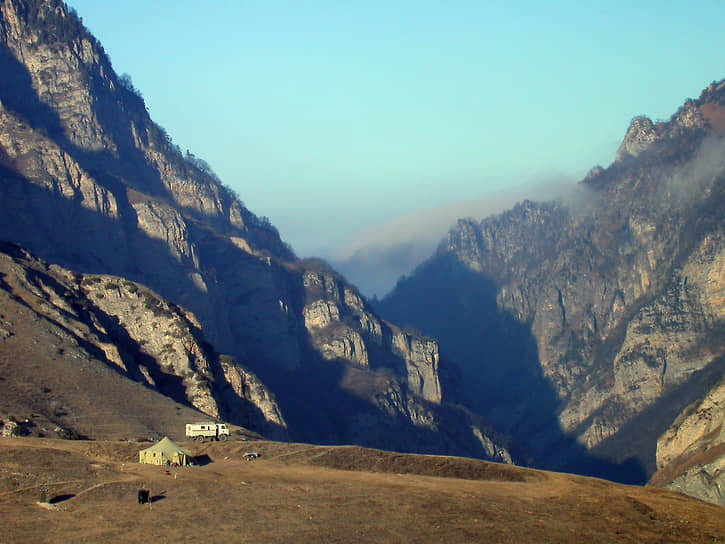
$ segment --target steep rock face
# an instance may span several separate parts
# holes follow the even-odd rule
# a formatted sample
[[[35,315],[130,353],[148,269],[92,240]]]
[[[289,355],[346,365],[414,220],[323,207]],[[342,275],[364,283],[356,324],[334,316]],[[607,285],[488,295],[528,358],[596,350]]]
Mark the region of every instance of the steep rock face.
[[[295,440],[355,443],[417,451],[489,456],[491,436],[485,424],[443,406],[436,343],[403,332],[377,318],[355,289],[329,274],[320,274],[295,258],[271,224],[248,211],[201,160],[181,153],[163,130],[151,121],[139,94],[126,79],[117,76],[102,48],[60,0],[1,0],[0,9],[0,237],[26,247],[45,260],[82,274],[119,278],[115,292],[85,293],[99,311],[114,313],[130,343],[147,342],[138,350],[153,363],[138,366],[139,380],[160,385],[151,367],[195,375],[181,380],[185,398],[206,410],[239,421],[249,411],[252,428],[263,433],[282,428]],[[212,363],[171,331],[181,333],[170,320],[159,321],[166,307],[186,308],[216,352],[230,355]],[[142,292],[144,284],[166,302],[147,308],[123,282],[128,281]],[[127,362],[109,340],[104,348],[122,371]],[[142,323],[133,323],[138,311]]]
[[[8,0],[0,6],[4,46],[2,59],[7,77],[2,100],[9,109],[19,113],[35,128],[41,127],[67,151],[82,152],[87,169],[99,167],[105,177],[113,177],[152,195],[170,197],[180,206],[199,215],[240,230],[276,253],[289,255],[289,250],[264,228],[258,229],[259,220],[239,204],[224,187],[211,182],[213,175],[199,167],[198,161],[185,162],[163,129],[150,122],[143,101],[134,89],[115,74],[101,46],[63,4],[53,1],[28,3]],[[114,165],[107,158],[117,159]]]
[[[425,399],[434,402],[441,402],[441,388],[438,373],[439,356],[437,342],[412,336],[401,331],[396,331],[393,335],[392,343],[396,351],[403,354],[406,364],[408,385],[411,390]]]
[[[653,477],[650,484],[665,487],[698,497],[716,504],[725,505],[725,416],[725,381],[720,381],[700,400],[687,408],[672,424],[657,442],[657,463],[658,471]]]
[[[313,340],[327,359],[341,359],[363,367],[370,367],[370,350],[367,344],[372,343],[376,352],[390,353],[389,361],[380,361],[378,356],[376,366],[396,368],[395,356],[404,362],[408,389],[428,402],[440,403],[442,399],[438,370],[439,357],[437,344],[433,341],[412,336],[377,318],[366,306],[359,294],[353,289],[331,275],[307,270],[302,277],[307,295],[312,301],[303,308],[305,324]]]
[[[277,404],[273,393],[250,371],[237,363],[233,358],[226,356],[220,356],[220,364],[224,379],[231,390],[224,392],[226,398],[231,398],[234,402],[235,396],[246,400],[258,410],[256,421],[253,413],[245,422],[245,426],[258,429],[266,435],[272,437],[286,437],[286,423]],[[234,418],[239,416],[236,409],[231,411]],[[261,414],[263,421],[258,420]]]
[[[725,243],[722,214],[725,197],[725,144],[721,136],[725,81],[709,86],[697,101],[688,101],[668,122],[655,125],[642,117],[633,121],[615,162],[608,169],[594,169],[566,201],[546,203],[523,202],[506,213],[480,221],[460,220],[434,255],[379,305],[382,314],[395,321],[414,326],[440,340],[442,354],[462,365],[474,406],[493,422],[523,441],[533,461],[556,467],[578,467],[586,451],[613,461],[605,475],[628,479],[617,472],[633,468],[624,461],[635,457],[642,471],[635,481],[654,471],[654,442],[676,413],[710,386],[694,379],[725,351],[722,333]],[[651,419],[648,425],[636,419],[646,413]],[[552,450],[552,436],[564,442]],[[498,395],[499,388],[510,388],[509,395]]]
[[[649,118],[645,117],[639,117],[634,119],[629,128],[622,143],[619,148],[616,155],[616,160],[621,160],[629,156],[635,157],[650,146],[657,138],[657,133],[655,126]]]
[[[112,276],[76,274],[55,265],[49,266],[16,246],[3,245],[0,249],[0,287],[16,301],[33,310],[39,317],[54,324],[80,351],[103,362],[129,378],[192,406],[213,418],[223,418],[240,425],[252,425],[274,434],[284,430],[285,423],[271,396],[251,373],[233,361],[227,361],[222,370],[219,356],[209,348],[193,315],[165,301],[149,289],[124,279]],[[230,392],[226,382],[219,378],[235,372],[240,385]],[[266,403],[259,402],[260,395],[269,399]]]

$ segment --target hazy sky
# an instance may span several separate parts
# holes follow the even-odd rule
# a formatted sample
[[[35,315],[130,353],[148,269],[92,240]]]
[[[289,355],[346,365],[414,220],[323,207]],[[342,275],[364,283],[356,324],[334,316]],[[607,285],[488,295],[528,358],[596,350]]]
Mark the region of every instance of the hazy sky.
[[[104,46],[119,74],[127,72],[144,96],[153,119],[167,129],[175,143],[207,161],[255,214],[269,217],[300,256],[321,254],[358,232],[415,210],[484,198],[487,194],[559,177],[580,179],[593,164],[609,165],[633,115],[667,118],[689,97],[696,97],[711,81],[725,78],[725,1],[561,1],[499,2],[471,1],[309,1],[73,0],[69,2]]]

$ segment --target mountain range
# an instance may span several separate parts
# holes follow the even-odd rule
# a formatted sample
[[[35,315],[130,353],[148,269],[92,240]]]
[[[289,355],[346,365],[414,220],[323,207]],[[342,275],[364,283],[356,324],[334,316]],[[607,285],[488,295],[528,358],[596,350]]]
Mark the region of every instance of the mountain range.
[[[267,219],[255,216],[200,158],[181,152],[163,128],[152,122],[141,96],[126,77],[118,77],[100,43],[87,30],[76,13],[58,0],[1,0],[0,19],[0,240],[0,419],[23,421],[26,432],[98,439],[162,433],[195,414],[221,419],[270,438],[325,444],[355,444],[399,451],[460,455],[603,476],[621,481],[672,486],[717,502],[722,460],[722,383],[725,360],[725,262],[723,226],[725,83],[714,83],[664,123],[635,118],[612,166],[594,169],[570,194],[554,202],[524,202],[484,220],[463,219],[450,231],[433,256],[373,307],[353,284],[320,259],[298,259]]]
[[[392,449],[460,454],[497,459],[508,458],[504,447],[496,446],[480,417],[442,399],[437,342],[408,333],[378,317],[357,290],[321,260],[298,260],[270,222],[251,213],[200,159],[179,150],[163,129],[151,121],[140,94],[127,79],[116,75],[103,48],[61,1],[5,1],[0,4],[0,180],[0,237],[24,249],[7,249],[7,261],[33,279],[42,271],[42,288],[34,289],[34,280],[2,283],[11,301],[20,296],[44,321],[47,304],[56,305],[53,321],[93,360],[204,413],[274,437],[320,443],[356,443]],[[79,303],[67,306],[64,293]],[[16,289],[29,289],[28,299]],[[90,429],[79,433],[93,438]]]
[[[531,454],[530,463],[565,470],[586,471],[578,458],[578,447],[616,464],[619,477],[647,480],[657,469],[707,451],[716,452],[723,439],[712,434],[723,420],[721,388],[725,365],[725,258],[723,210],[725,205],[725,82],[714,82],[695,100],[689,100],[667,121],[655,123],[644,117],[634,119],[610,167],[595,167],[571,194],[552,202],[521,202],[506,212],[479,220],[462,218],[441,243],[434,255],[407,277],[377,307],[384,316],[437,338],[442,356],[456,361],[463,369],[469,405]],[[688,415],[709,397],[708,426],[672,429],[673,420],[685,425]],[[706,469],[692,470],[691,478],[708,481],[719,479],[722,459]],[[676,447],[671,436],[679,435]]]

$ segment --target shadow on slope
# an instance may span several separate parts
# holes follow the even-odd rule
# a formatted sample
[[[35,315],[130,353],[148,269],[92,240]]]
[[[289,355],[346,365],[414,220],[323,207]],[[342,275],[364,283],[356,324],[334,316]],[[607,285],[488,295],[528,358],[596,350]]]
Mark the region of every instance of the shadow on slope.
[[[497,288],[490,279],[467,269],[453,255],[438,255],[418,268],[414,276],[401,279],[392,293],[378,303],[378,309],[386,319],[417,329],[439,341],[442,361],[451,361],[460,367],[460,379],[442,383],[444,398],[458,400],[480,414],[495,427],[513,438],[512,454],[517,461],[534,467],[580,473],[626,483],[644,483],[647,475],[640,463],[633,459],[613,462],[595,457],[562,431],[557,418],[560,403],[552,387],[542,374],[535,340],[528,326],[520,323],[511,315],[499,310],[496,300]],[[447,372],[442,369],[441,378],[457,374],[452,370]]]
[[[190,226],[190,237],[198,242],[200,259],[215,280],[204,293],[189,277],[196,269],[183,266],[162,241],[149,238],[135,226],[134,221],[117,221],[81,207],[77,202],[35,185],[7,167],[0,166],[0,200],[13,203],[0,218],[0,237],[18,243],[43,259],[82,273],[113,274],[148,286],[168,301],[175,301],[195,314],[205,330],[217,328],[216,337],[209,338],[216,349],[229,353],[251,369],[273,391],[294,439],[322,443],[356,443],[383,446],[371,433],[363,442],[342,426],[358,417],[358,411],[371,412],[370,404],[340,389],[344,365],[323,360],[311,347],[302,348],[306,344],[305,330],[280,330],[280,334],[292,334],[291,341],[304,351],[303,365],[295,371],[288,371],[268,354],[258,339],[268,325],[262,322],[270,316],[281,316],[280,323],[287,319],[279,304],[279,295],[269,296],[263,292],[275,288],[294,299],[303,292],[300,278],[275,269],[220,239],[207,229]],[[128,377],[143,381],[137,369],[142,364],[152,370],[154,366],[141,348],[113,318],[93,308],[92,312],[119,347],[129,370]],[[217,392],[216,401],[228,407],[227,420],[270,436],[285,436],[285,431],[266,421],[261,411],[250,403],[231,402],[227,389]],[[152,371],[153,378],[163,391],[179,402],[189,405],[179,379]],[[79,339],[80,344],[114,371],[124,373],[99,350]],[[108,240],[118,240],[125,250],[106,252]],[[300,315],[301,301],[296,301],[291,310]],[[82,242],[75,238],[75,233],[86,233]],[[89,319],[88,311],[80,306],[79,311]],[[413,451],[427,451],[419,443]],[[384,437],[386,433],[379,429],[374,434]],[[67,219],[70,226],[58,225]],[[215,377],[220,381],[222,373],[216,372]]]
[[[440,433],[412,426],[409,421],[391,415],[381,427],[380,409],[340,388],[345,366],[325,361],[307,343],[305,331],[290,323],[276,293],[294,294],[302,291],[290,274],[266,269],[274,268],[220,240],[208,226],[187,221],[189,243],[198,242],[199,264],[187,257],[172,254],[167,244],[146,235],[138,227],[138,218],[127,193],[128,186],[161,200],[173,201],[157,172],[133,143],[128,121],[112,103],[108,91],[89,73],[89,83],[99,96],[96,113],[102,128],[108,129],[119,152],[83,150],[67,138],[57,112],[38,98],[26,68],[2,47],[0,66],[6,76],[0,83],[0,97],[7,108],[50,137],[117,199],[119,220],[82,208],[80,193],[71,200],[33,184],[12,171],[4,157],[0,156],[0,198],[8,204],[0,218],[0,236],[25,246],[44,260],[62,265],[79,272],[113,274],[147,285],[168,300],[177,302],[195,314],[217,348],[236,355],[277,392],[278,401],[296,438],[323,443],[354,443],[414,451],[455,452]],[[521,437],[554,427],[555,403],[550,393],[547,397],[535,363],[533,341],[519,330],[513,320],[498,322],[494,305],[480,307],[473,297],[467,309],[469,322],[480,322],[477,330],[462,338],[461,353],[475,349],[482,334],[507,338],[509,342],[494,349],[493,359],[498,363],[484,372],[471,372],[477,364],[465,364],[465,376],[471,393],[472,405],[495,421],[505,421],[510,409],[522,410],[519,406],[532,387],[538,391],[526,408],[510,426]],[[268,350],[275,348],[268,332],[276,329],[302,354],[304,364],[294,371],[283,371]],[[141,103],[124,98],[124,106],[131,118],[147,122]],[[207,285],[203,287],[189,279],[202,268]],[[22,159],[42,166],[42,155],[32,152]],[[484,284],[482,296],[491,298],[494,292]],[[303,305],[298,302],[293,309],[298,317]],[[269,336],[260,342],[260,328]],[[537,434],[551,438],[551,431]],[[503,408],[497,419],[495,407]],[[437,300],[446,305],[446,295]],[[172,384],[178,398],[180,390]],[[132,353],[140,353],[133,345]]]
[[[110,274],[126,278],[149,286],[169,301],[182,299],[190,311],[206,313],[195,301],[203,301],[197,286],[190,281],[163,243],[149,238],[137,229],[124,229],[124,224],[80,207],[75,201],[66,199],[33,184],[6,168],[0,166],[0,200],[14,204],[5,207],[0,215],[0,238],[13,240],[47,262],[61,265],[77,272]],[[28,269],[27,278],[31,284],[36,282],[70,304],[78,316],[67,315],[68,319],[77,319],[88,324],[101,335],[101,339],[117,346],[127,370],[109,360],[103,350],[49,315],[45,317],[71,338],[93,358],[120,375],[142,384],[147,383],[139,367],[146,367],[156,384],[155,390],[188,407],[193,407],[187,398],[182,377],[162,371],[153,358],[145,353],[140,343],[131,337],[114,316],[108,315],[84,298],[70,298],[66,288],[57,282],[50,273]],[[229,393],[228,388],[215,387],[214,396],[229,422],[274,435],[274,430],[263,424],[265,418],[258,407]],[[94,251],[112,239],[130,240],[129,245],[145,249],[135,255],[132,251],[117,253],[107,260],[103,249],[99,254]],[[191,333],[205,350],[209,360],[218,362],[219,356],[204,340],[201,330],[189,323]],[[15,258],[25,258],[19,247],[0,242],[0,249]],[[88,233],[88,245],[80,244],[72,237],[68,237],[69,230]],[[149,256],[144,264],[155,271],[148,275],[136,263],[145,255]],[[214,372],[217,383],[221,383],[223,372],[217,367]],[[58,225],[59,221],[72,217],[72,226]],[[24,301],[14,297],[20,303],[25,305]],[[10,290],[1,282],[0,287]]]
[[[404,454],[355,447],[322,449],[306,462],[312,465],[341,470],[396,474],[411,474],[440,477],[485,481],[520,482],[530,482],[543,481],[547,479],[546,473],[503,464],[463,458]]]
[[[348,372],[356,372],[360,369],[350,367],[345,360],[326,360],[310,347],[305,353],[301,365],[294,370],[284,369],[271,364],[259,366],[258,375],[275,392],[276,398],[289,427],[289,440],[309,443],[331,445],[348,445],[352,444],[401,452],[432,453],[479,456],[475,451],[464,451],[460,442],[447,441],[443,434],[423,426],[416,426],[395,408],[387,412],[374,404],[368,394],[362,394],[346,387]],[[392,387],[395,379],[391,377],[393,381],[386,381],[386,387]],[[403,404],[406,393],[399,391]],[[370,370],[370,379],[374,380],[374,373]]]
[[[593,449],[595,453],[612,458],[616,455],[637,458],[648,474],[653,474],[657,471],[656,460],[657,440],[666,432],[681,413],[691,404],[701,400],[725,375],[725,356],[721,355],[705,367],[691,374],[687,381],[670,389],[652,405],[644,409],[630,420],[614,435],[604,440]],[[643,452],[653,452],[644,456]],[[648,428],[648,432],[641,431]]]
[[[138,219],[121,180],[112,173],[137,160],[121,161],[104,152],[96,154],[79,149],[62,136],[61,123],[53,110],[37,100],[24,67],[11,58],[4,58],[3,63],[13,74],[17,85],[10,101],[16,111],[34,127],[58,139],[59,145],[103,186],[113,193],[118,203],[118,220],[81,207],[80,198],[68,199],[19,175],[7,158],[0,157],[0,199],[8,205],[0,216],[0,236],[24,247],[46,261],[83,273],[113,274],[146,285],[167,300],[177,302],[194,313],[206,331],[215,331],[208,340],[220,351],[231,353],[255,372],[274,392],[296,439],[324,443],[353,443],[416,451],[459,453],[454,447],[443,444],[431,450],[429,445],[442,441],[435,432],[415,428],[404,418],[390,417],[380,428],[381,412],[369,402],[359,398],[340,387],[345,369],[344,365],[323,360],[308,344],[305,329],[294,325],[279,330],[302,355],[303,365],[296,371],[285,371],[268,351],[269,345],[259,340],[261,330],[270,327],[264,320],[272,320],[272,328],[290,323],[279,303],[280,292],[294,300],[304,291],[299,277],[241,251],[203,224],[188,222],[189,242],[196,245],[201,265],[197,266],[172,253],[163,241],[151,238],[138,228]],[[238,405],[229,405],[228,391],[220,391],[216,398],[229,406],[228,421],[242,425],[263,421],[265,416],[253,405],[245,406],[245,414],[240,414]],[[122,331],[113,338],[127,357],[127,366],[135,371],[146,358],[139,346]],[[188,404],[179,380],[154,374],[155,381],[176,400]],[[114,318],[94,311],[94,315],[112,332],[118,332]],[[158,175],[145,166],[137,179],[153,176],[151,187],[161,187]],[[189,278],[200,269],[205,274],[206,290]],[[85,346],[111,369],[119,370],[97,350]],[[298,299],[290,309],[299,317],[303,304]],[[269,435],[269,429],[254,425],[254,429]],[[398,367],[405,368],[405,363],[398,361]]]
[[[116,97],[107,97],[112,91],[100,81],[95,73],[88,71],[83,74],[92,94],[99,98],[94,104],[94,112],[102,128],[108,130],[112,126],[113,132],[105,135],[119,147],[117,151],[84,149],[69,140],[58,113],[48,104],[40,99],[32,83],[32,78],[26,67],[16,59],[5,45],[0,45],[0,69],[4,75],[0,83],[0,96],[4,107],[18,115],[32,128],[51,139],[78,162],[86,171],[98,177],[100,182],[122,202],[126,199],[119,193],[125,193],[125,186],[112,178],[121,176],[125,172],[129,175],[126,183],[132,183],[145,192],[157,195],[168,195],[158,173],[146,163],[144,155],[134,144],[134,137],[130,129],[129,119],[139,122],[146,113],[142,99],[120,87]],[[119,114],[130,117],[123,122]],[[116,100],[122,100],[123,105],[116,104]],[[89,142],[90,146],[101,142]]]
[[[6,46],[0,44],[0,97],[3,106],[41,134],[51,139],[116,199],[122,220],[135,224],[135,212],[126,193],[130,188],[145,196],[171,203],[177,201],[163,181],[159,169],[178,174],[176,181],[182,184],[196,185],[197,189],[220,204],[222,210],[213,209],[206,211],[184,206],[183,211],[186,216],[208,224],[219,230],[245,236],[254,247],[263,247],[271,253],[286,258],[294,259],[292,249],[280,240],[277,230],[265,219],[256,217],[239,202],[244,225],[242,230],[230,223],[228,216],[232,214],[234,194],[220,183],[216,175],[183,156],[164,129],[151,121],[142,97],[116,79],[110,64],[106,64],[108,80],[102,75],[106,56],[101,54],[100,73],[91,67],[80,74],[92,101],[92,113],[102,133],[90,136],[90,141],[75,142],[67,135],[71,129],[64,127],[60,116],[46,100],[64,100],[64,95],[51,95],[40,99],[32,83],[32,78],[26,67],[15,58]],[[162,155],[158,163],[150,162],[147,151]],[[85,137],[82,132],[76,139]]]
[[[83,273],[113,274],[149,286],[167,300],[177,302],[194,313],[206,330],[225,331],[209,339],[218,348],[240,355],[239,350],[231,349],[235,344],[234,332],[218,325],[225,317],[217,315],[218,301],[226,299],[225,286],[211,285],[208,292],[189,278],[199,269],[191,256],[173,255],[165,242],[150,237],[142,231],[128,189],[135,188],[142,197],[174,205],[174,199],[165,186],[159,173],[135,144],[136,135],[131,133],[131,123],[136,123],[142,141],[152,137],[138,127],[146,127],[172,163],[178,159],[168,137],[149,120],[142,99],[121,86],[114,92],[90,69],[84,75],[95,99],[94,113],[100,126],[117,149],[85,149],[70,140],[56,111],[36,94],[29,71],[4,46],[0,45],[0,97],[2,105],[38,133],[52,140],[101,186],[113,195],[118,206],[117,219],[83,208],[79,187],[71,198],[59,195],[51,177],[44,173],[45,159],[41,151],[32,150],[11,160],[0,151],[0,201],[4,203],[0,221],[0,237],[21,245],[46,261]],[[280,429],[268,422],[256,406],[237,398],[227,389],[216,392],[216,400],[227,407],[229,421],[275,435]],[[135,369],[149,358],[115,321],[94,308],[93,313],[106,327],[117,333],[114,339],[122,351],[132,379],[140,379]],[[222,219],[204,216],[198,211],[184,209],[189,244],[208,239],[210,229],[199,220],[218,226]],[[158,372],[149,364],[153,377],[167,395],[188,405],[180,378]],[[235,259],[205,264],[214,275],[214,266],[241,268],[260,265],[258,260],[234,248]],[[23,161],[35,183],[14,171],[15,163]],[[117,370],[99,350],[83,344],[95,356]],[[223,372],[217,367],[215,375],[218,381],[223,378]],[[28,129],[20,126],[18,138]],[[229,196],[223,189],[220,194],[228,200]],[[226,231],[233,227],[226,221]]]

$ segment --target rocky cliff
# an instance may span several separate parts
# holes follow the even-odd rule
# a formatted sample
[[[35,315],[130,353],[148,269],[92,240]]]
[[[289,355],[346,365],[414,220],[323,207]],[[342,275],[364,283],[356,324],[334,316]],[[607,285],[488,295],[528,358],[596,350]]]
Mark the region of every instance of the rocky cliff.
[[[651,485],[668,487],[703,499],[716,504],[725,505],[725,404],[725,380],[720,380],[704,397],[686,408],[659,439],[657,443],[657,471],[650,481]]]
[[[108,361],[158,387],[154,371],[176,375],[194,372],[182,380],[183,398],[207,413],[240,421],[233,405],[242,399],[264,415],[262,426],[249,422],[256,431],[267,432],[271,423],[298,440],[353,443],[412,451],[456,453],[501,459],[503,449],[492,441],[479,417],[448,405],[442,395],[437,342],[404,332],[378,318],[354,287],[321,263],[299,261],[269,222],[252,214],[201,160],[180,152],[162,128],[152,123],[141,97],[127,79],[117,77],[103,48],[84,27],[75,13],[58,0],[1,0],[0,5],[0,219],[0,238],[22,245],[43,260],[89,278],[76,287],[98,311],[110,316],[136,351],[154,362],[129,366],[107,340]],[[184,318],[185,328],[201,331],[214,352],[228,355],[209,358],[188,343],[167,313]]]
[[[81,359],[104,365],[133,381],[141,383],[177,401],[191,406],[211,417],[224,419],[243,426],[264,430],[266,434],[283,438],[285,424],[273,396],[255,376],[241,367],[230,357],[217,354],[206,341],[195,316],[166,301],[144,286],[113,276],[80,274],[40,261],[18,246],[2,244],[0,248],[0,287],[4,311],[8,313],[10,305],[21,305],[32,312],[38,328],[47,328],[55,338],[51,341],[58,357]],[[3,317],[3,338],[7,339],[18,334],[17,318]],[[94,434],[92,429],[82,428],[83,435]]]
[[[710,85],[697,100],[689,100],[668,122],[654,123],[645,118],[635,118],[611,166],[596,168],[562,201],[542,203],[524,202],[505,213],[481,220],[461,219],[431,258],[408,278],[403,278],[378,308],[387,318],[416,327],[440,341],[442,355],[461,363],[467,377],[469,401],[486,417],[517,437],[533,463],[587,471],[631,481],[642,481],[655,470],[655,441],[684,407],[702,396],[724,371],[720,360],[725,350],[725,236],[722,210],[725,205],[725,81]],[[591,466],[594,458],[604,460],[609,466]]]

